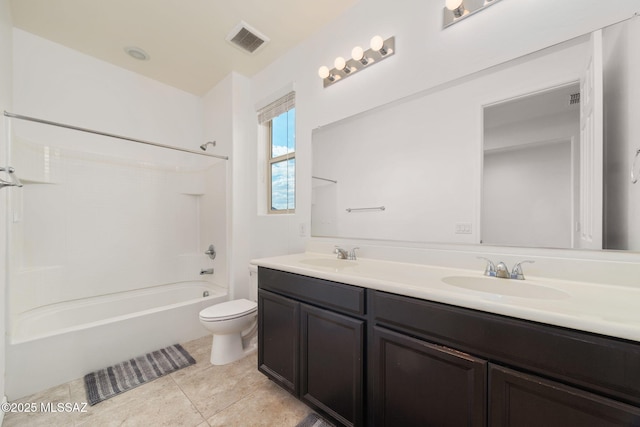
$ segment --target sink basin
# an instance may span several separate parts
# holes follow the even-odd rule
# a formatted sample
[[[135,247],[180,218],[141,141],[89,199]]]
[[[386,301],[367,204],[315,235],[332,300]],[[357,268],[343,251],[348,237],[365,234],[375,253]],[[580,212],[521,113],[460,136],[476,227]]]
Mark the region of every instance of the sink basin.
[[[570,297],[566,292],[545,286],[521,280],[504,279],[489,277],[455,276],[450,276],[442,279],[443,282],[451,286],[497,295],[537,299],[562,299]]]
[[[311,259],[304,259],[299,261],[300,263],[316,267],[322,267],[336,269],[340,269],[354,267],[359,264],[354,261],[339,259],[313,258]]]

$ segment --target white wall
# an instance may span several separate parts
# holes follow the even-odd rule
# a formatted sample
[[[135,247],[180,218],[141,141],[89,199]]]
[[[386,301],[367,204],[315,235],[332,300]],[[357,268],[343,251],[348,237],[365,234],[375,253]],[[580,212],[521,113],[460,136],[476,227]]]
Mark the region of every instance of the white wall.
[[[10,111],[12,107],[11,91],[12,83],[12,24],[9,0],[0,0],[0,111]],[[5,354],[6,302],[6,274],[0,274],[0,320],[0,364],[0,400],[5,396]],[[0,238],[0,271],[6,272],[6,226],[6,205],[7,189],[0,191]],[[7,141],[5,139],[5,120],[0,123],[0,165],[5,166],[5,153]],[[0,414],[0,425],[2,421],[3,414]],[[2,179],[6,179],[6,175],[2,175]]]
[[[482,226],[480,233],[484,244],[528,247],[573,248],[572,237],[573,220],[572,207],[575,196],[572,191],[572,148],[571,139],[562,142],[514,147],[510,149],[485,152],[483,167],[482,211],[481,216]]]
[[[287,85],[295,84],[297,119],[297,210],[294,216],[268,218],[256,216],[256,238],[233,244],[251,246],[250,253],[254,256],[272,255],[303,250],[308,236],[299,236],[299,224],[309,224],[311,200],[311,133],[313,129],[468,74],[582,34],[629,17],[640,8],[636,0],[619,0],[613,8],[611,3],[597,0],[571,0],[560,2],[554,0],[522,1],[503,1],[476,15],[444,30],[441,26],[443,1],[409,0],[395,3],[379,0],[362,0],[340,17],[266,69],[252,78],[252,94],[256,103]],[[331,65],[336,56],[347,56],[356,44],[366,45],[374,34],[396,37],[396,55],[360,74],[325,89],[317,75],[319,65]],[[256,125],[247,122],[247,129]]]
[[[637,77],[637,71],[640,67],[640,53],[636,47],[640,38],[640,19],[637,18],[604,33],[605,70],[604,74],[605,106],[605,174],[608,178],[605,183],[604,244],[606,248],[619,249],[640,250],[640,224],[637,220],[640,216],[640,183],[633,185],[630,181],[630,172],[635,154],[640,147],[640,129],[637,125],[637,118],[640,114],[640,83]]]
[[[227,167],[227,178],[231,183],[227,196],[225,213],[232,221],[222,221],[221,212],[216,209],[215,216],[216,235],[220,234],[224,228],[224,233],[229,236],[229,245],[223,257],[227,270],[225,277],[228,283],[233,284],[230,288],[232,298],[248,298],[249,273],[248,268],[248,247],[254,236],[251,215],[256,209],[256,200],[250,196],[254,194],[253,187],[256,177],[255,165],[256,147],[254,127],[250,125],[255,118],[255,113],[250,102],[249,91],[250,87],[248,78],[236,73],[231,73],[213,88],[203,97],[204,109],[204,131],[206,140],[217,139],[219,148],[216,152],[230,157]]]
[[[213,217],[211,222],[213,229],[211,235],[215,237],[213,242],[202,242],[206,245],[214,244],[218,253],[214,262],[215,271],[214,276],[223,283],[230,283],[230,264],[232,259],[230,251],[230,232],[227,219],[231,218],[230,190],[232,183],[233,159],[233,131],[232,122],[233,118],[231,101],[233,96],[232,77],[231,74],[202,97],[203,107],[203,129],[205,141],[216,141],[216,147],[207,149],[221,155],[230,156],[230,160],[225,163],[224,179],[227,184],[226,194],[221,194],[220,201],[224,201],[224,208],[216,209],[210,213]]]
[[[249,298],[249,291],[250,277],[248,267],[248,261],[251,257],[251,248],[257,237],[254,230],[254,224],[252,220],[257,209],[257,202],[253,188],[257,178],[256,158],[257,154],[255,132],[257,120],[250,95],[250,80],[243,76],[233,73],[233,91],[234,95],[232,104],[234,133],[232,162],[233,168],[233,186],[231,190],[233,219],[231,223],[232,244],[231,251],[233,255],[231,268],[232,298]]]
[[[195,149],[202,143],[202,104],[198,97],[51,42],[16,28],[13,32],[14,38],[14,112],[20,114],[56,121],[180,147]]]

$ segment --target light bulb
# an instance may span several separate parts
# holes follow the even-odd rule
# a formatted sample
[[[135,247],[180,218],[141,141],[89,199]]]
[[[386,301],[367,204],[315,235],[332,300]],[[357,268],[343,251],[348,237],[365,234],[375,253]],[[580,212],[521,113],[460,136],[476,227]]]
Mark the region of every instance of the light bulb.
[[[364,53],[363,49],[359,46],[357,46],[353,48],[351,53],[354,60],[359,61],[363,58],[364,54]]]
[[[344,58],[342,57],[337,57],[334,62],[334,65],[337,70],[342,70],[345,68],[346,64],[346,62]]]
[[[446,0],[446,8],[450,10],[451,11],[453,11],[461,7],[463,2],[463,0]]]
[[[371,39],[370,44],[371,49],[375,51],[379,51],[383,48],[384,44],[384,41],[381,36],[377,35]]]
[[[329,68],[325,66],[321,66],[318,70],[318,74],[320,78],[324,79],[330,76],[330,72]]]

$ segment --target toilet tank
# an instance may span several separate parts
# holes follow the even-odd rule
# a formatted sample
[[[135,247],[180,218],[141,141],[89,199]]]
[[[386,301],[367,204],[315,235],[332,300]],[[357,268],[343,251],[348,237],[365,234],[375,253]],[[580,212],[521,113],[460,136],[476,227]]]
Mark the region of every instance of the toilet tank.
[[[250,264],[249,267],[250,282],[249,285],[249,300],[257,302],[258,284],[258,268],[256,265]]]

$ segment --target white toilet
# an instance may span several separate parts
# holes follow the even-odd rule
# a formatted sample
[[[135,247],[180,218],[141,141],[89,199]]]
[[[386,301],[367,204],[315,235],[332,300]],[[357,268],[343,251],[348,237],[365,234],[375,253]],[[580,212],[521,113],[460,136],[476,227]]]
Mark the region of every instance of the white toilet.
[[[237,299],[217,304],[204,309],[199,314],[200,323],[213,334],[211,357],[210,360],[213,365],[224,365],[235,361],[255,351],[257,347],[257,270],[256,266],[250,266],[250,299]]]

